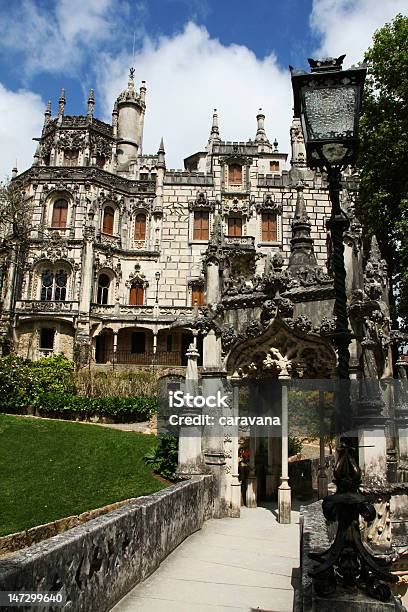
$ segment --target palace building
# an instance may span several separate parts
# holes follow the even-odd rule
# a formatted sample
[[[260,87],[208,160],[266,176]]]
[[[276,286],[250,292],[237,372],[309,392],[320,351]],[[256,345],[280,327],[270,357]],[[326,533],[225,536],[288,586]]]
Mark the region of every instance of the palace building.
[[[4,240],[0,253],[2,260],[1,329],[4,349],[34,360],[52,354],[64,353],[80,367],[103,368],[163,367],[180,373],[187,364],[189,346],[194,345],[203,376],[213,374],[234,378],[293,377],[332,378],[338,364],[332,340],[335,325],[333,312],[334,296],[330,239],[327,224],[331,209],[325,176],[307,168],[304,143],[299,119],[294,116],[290,131],[291,146],[290,159],[266,133],[262,109],[257,113],[253,136],[245,142],[224,141],[215,110],[206,146],[184,159],[184,170],[168,170],[162,141],[155,155],[142,152],[146,89],[144,81],[137,89],[132,68],[126,89],[118,96],[113,108],[111,125],[94,117],[94,94],[91,89],[86,116],[65,115],[65,94],[61,92],[57,116],[53,118],[49,102],[32,166],[20,174],[14,173],[12,183],[20,189],[31,224],[29,244],[23,247]],[[355,335],[350,346],[352,376],[382,378],[392,376],[387,271],[374,238],[369,253],[363,254],[362,231],[354,212],[357,181],[351,170],[343,176],[342,204],[349,221],[344,242],[350,322]],[[279,474],[273,474],[272,489],[279,483]]]

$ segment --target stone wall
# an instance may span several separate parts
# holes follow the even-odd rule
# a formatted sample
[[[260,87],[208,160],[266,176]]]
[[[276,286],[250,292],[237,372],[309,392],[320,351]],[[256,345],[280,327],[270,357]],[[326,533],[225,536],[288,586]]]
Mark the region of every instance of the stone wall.
[[[212,516],[212,476],[199,476],[173,486],[152,495],[136,499],[125,506],[31,547],[0,561],[0,591],[65,591],[67,595],[67,604],[58,607],[58,611],[65,610],[72,612],[106,612],[133,587],[154,572],[163,560],[187,537],[202,527],[204,521]],[[29,607],[32,612],[52,611],[52,607]]]

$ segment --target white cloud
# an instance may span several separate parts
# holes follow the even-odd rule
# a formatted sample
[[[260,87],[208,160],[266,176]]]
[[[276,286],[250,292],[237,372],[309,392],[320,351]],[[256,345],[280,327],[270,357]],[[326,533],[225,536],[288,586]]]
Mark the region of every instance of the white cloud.
[[[153,153],[157,151],[161,136],[164,137],[167,167],[181,168],[183,158],[201,149],[206,145],[210,129],[213,108],[218,108],[222,140],[245,140],[256,137],[256,113],[261,106],[266,116],[266,128],[270,141],[277,137],[281,150],[288,152],[290,123],[292,114],[292,97],[289,71],[279,68],[275,57],[271,55],[261,60],[245,46],[235,45],[226,46],[211,37],[205,28],[189,23],[182,32],[172,37],[163,37],[156,41],[147,37],[135,59],[136,79],[147,81],[147,106],[144,133],[144,153]],[[105,54],[98,68],[97,91],[102,92],[108,120],[115,99],[127,82],[127,71],[132,59],[126,55],[114,57]]]
[[[407,0],[314,0],[310,21],[311,26],[322,38],[321,47],[315,51],[315,57],[336,56],[346,53],[345,66],[347,67],[354,63],[363,60],[364,53],[371,45],[374,31],[393,19],[397,13],[408,14]]]
[[[129,8],[127,2],[119,2],[115,0],[57,0],[45,10],[34,0],[24,0],[11,4],[6,17],[4,11],[0,23],[0,46],[22,54],[22,63],[25,74],[29,76],[37,72],[62,72],[66,74],[75,75],[84,62],[89,60],[89,56],[109,43],[122,42],[126,32],[123,19],[128,15]]]
[[[0,149],[0,180],[4,180],[6,176],[11,177],[11,168],[17,159],[19,173],[31,166],[36,145],[32,140],[33,137],[38,137],[41,133],[45,105],[39,96],[31,91],[21,90],[16,92],[8,90],[0,82],[0,115],[2,119],[0,123],[0,141],[3,145]]]

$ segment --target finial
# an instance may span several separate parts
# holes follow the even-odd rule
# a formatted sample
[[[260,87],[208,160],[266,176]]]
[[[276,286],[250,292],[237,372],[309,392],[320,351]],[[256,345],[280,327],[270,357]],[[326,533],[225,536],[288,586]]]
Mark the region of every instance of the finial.
[[[273,153],[274,152],[278,152],[278,142],[276,138],[275,139],[273,143],[274,149]]]
[[[165,168],[165,152],[163,140],[163,138],[162,136],[160,143],[159,149],[158,152],[158,156],[157,167],[160,167]]]
[[[134,67],[130,67],[129,74],[129,79],[133,81],[134,79],[135,72],[135,68]]]
[[[140,92],[140,98],[141,102],[145,102],[146,90],[146,81],[143,80],[141,83]]]
[[[12,179],[14,179],[18,174],[17,163],[17,159],[16,159],[14,167],[12,169]]]
[[[264,142],[269,143],[266,133],[264,125],[265,116],[262,111],[262,108],[259,108],[259,111],[256,117],[257,121],[257,130],[255,140],[255,142],[260,143]]]
[[[211,130],[209,139],[209,143],[216,141],[218,142],[221,140],[220,137],[218,122],[218,118],[217,109],[214,109],[213,114]]]
[[[63,88],[62,87],[59,100],[58,117],[61,118],[64,114],[64,110],[66,101],[65,94],[65,89]]]
[[[92,119],[93,118],[94,108],[94,91],[91,87],[89,94],[88,101],[88,110],[87,115],[89,119]]]

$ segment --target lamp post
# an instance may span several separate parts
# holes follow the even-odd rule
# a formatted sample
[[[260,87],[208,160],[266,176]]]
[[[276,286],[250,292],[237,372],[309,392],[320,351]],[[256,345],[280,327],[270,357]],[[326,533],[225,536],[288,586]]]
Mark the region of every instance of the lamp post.
[[[159,283],[160,277],[161,275],[159,271],[156,271],[155,275],[156,283],[156,292],[155,303],[158,304],[158,299]]]
[[[337,349],[339,388],[342,406],[336,406],[337,426],[337,433],[349,429],[351,412],[348,383],[349,377],[349,345],[352,337],[348,324],[346,285],[343,236],[349,225],[349,221],[340,204],[341,174],[344,169],[356,161],[359,141],[358,134],[360,110],[366,70],[365,65],[343,70],[342,65],[345,56],[317,61],[309,58],[311,72],[297,71],[291,67],[292,84],[294,97],[294,115],[300,117],[306,148],[307,165],[313,169],[319,169],[327,173],[330,200],[332,205],[331,216],[327,223],[331,236],[334,278],[335,302],[334,306],[335,326],[332,337]]]
[[[352,336],[348,324],[346,285],[343,236],[350,223],[340,204],[341,174],[346,167],[355,163],[358,150],[358,131],[363,87],[366,74],[365,65],[342,71],[343,55],[337,58],[330,58],[319,61],[309,59],[311,73],[291,69],[295,116],[300,117],[306,149],[307,165],[313,169],[319,169],[327,173],[329,192],[332,208],[330,218],[327,225],[331,235],[334,278],[335,302],[334,306],[335,328],[332,337],[337,349],[338,361],[337,373],[340,384],[336,394],[336,433],[343,433],[351,428],[351,408],[349,388],[349,346]],[[361,515],[367,521],[372,521],[376,515],[374,505],[360,492],[361,476],[356,449],[349,436],[341,439],[333,478],[337,488],[336,494],[323,498],[322,508],[325,518],[330,522],[337,521],[337,533],[334,541],[326,552],[310,554],[319,564],[310,572],[316,593],[323,597],[333,593],[339,580],[346,586],[361,586],[373,597],[387,602],[391,597],[391,592],[385,582],[396,582],[395,577],[369,553],[362,543],[359,523]]]

